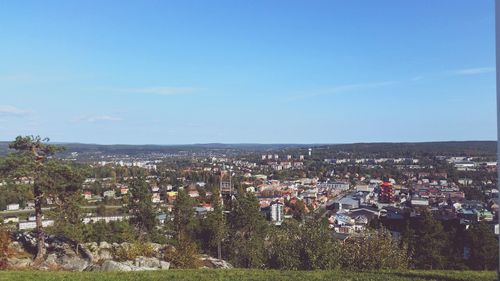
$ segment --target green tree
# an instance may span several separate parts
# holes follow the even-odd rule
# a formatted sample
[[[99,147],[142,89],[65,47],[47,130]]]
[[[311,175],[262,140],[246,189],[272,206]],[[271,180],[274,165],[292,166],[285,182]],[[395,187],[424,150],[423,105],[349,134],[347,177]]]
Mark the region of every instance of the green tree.
[[[231,211],[228,217],[228,222],[230,227],[228,249],[230,258],[234,265],[247,268],[258,267],[263,267],[265,262],[265,256],[264,243],[267,233],[267,223],[261,214],[258,200],[253,194],[247,193],[239,193],[235,200],[231,201],[232,205]]]
[[[139,234],[139,240],[143,240],[151,236],[157,231],[156,227],[158,223],[155,209],[152,202],[152,195],[150,191],[149,186],[146,181],[142,178],[139,178],[132,180],[129,186],[131,195],[129,207],[129,211],[131,215],[131,219],[130,220],[137,230]]]
[[[219,259],[222,259],[222,251],[221,247],[222,241],[225,237],[227,233],[227,228],[225,216],[223,212],[223,208],[221,204],[221,199],[217,189],[212,196],[212,201],[213,211],[208,214],[206,218],[207,232],[208,243],[211,248],[217,248],[217,255]]]
[[[46,251],[44,238],[45,239],[44,229],[42,223],[42,205],[46,199],[58,191],[58,185],[61,179],[67,179],[64,174],[60,175],[59,170],[60,161],[52,157],[56,152],[62,150],[62,148],[47,144],[48,138],[43,139],[38,136],[25,136],[27,137],[18,136],[9,146],[10,150],[14,148],[15,152],[8,155],[0,168],[0,174],[7,178],[12,182],[17,183],[28,180],[32,183],[32,192],[34,197],[36,222],[37,246],[36,256],[34,261],[35,265],[39,264],[44,260]],[[72,189],[77,191],[77,186],[67,185],[62,186],[69,191]]]
[[[187,193],[184,189],[178,191],[177,197],[174,203],[174,206],[172,211],[173,217],[173,226],[177,241],[181,241],[181,238],[191,237],[193,226],[195,221],[194,216],[194,210],[195,202]]]
[[[60,202],[55,209],[51,211],[55,221],[54,226],[48,230],[54,234],[68,238],[72,240],[75,244],[75,250],[78,254],[80,243],[83,243],[85,239],[84,234],[83,213],[80,207],[82,203],[82,196],[79,194],[74,194],[64,198],[64,201]]]
[[[266,246],[267,252],[267,267],[275,269],[290,270],[297,270],[301,268],[301,264],[299,247],[302,245],[302,236],[301,227],[298,222],[291,220],[289,221],[285,221],[281,226],[271,228],[269,235],[269,239]]]
[[[479,270],[492,270],[498,268],[498,242],[497,238],[490,227],[486,223],[482,222],[475,225],[472,225],[468,231],[468,237],[469,243],[470,255],[468,259],[468,263],[471,268]]]
[[[306,270],[331,269],[338,267],[339,263],[339,248],[337,242],[334,241],[331,235],[331,231],[328,226],[325,220],[310,219],[312,220],[307,220],[301,231],[301,242],[300,253],[301,269]]]
[[[405,269],[409,267],[410,258],[408,254],[407,247],[404,243],[400,244],[397,240],[393,239],[390,233],[386,229],[381,229],[365,233],[360,236],[350,238],[342,244],[341,249],[341,264],[344,269],[355,270],[373,270],[396,269]]]
[[[446,244],[446,236],[443,230],[441,223],[435,220],[429,211],[423,211],[421,219],[416,225],[415,232],[415,240],[413,248],[414,250],[414,264],[417,268],[428,269],[440,269],[444,267],[445,263],[445,258],[443,254],[444,247]]]

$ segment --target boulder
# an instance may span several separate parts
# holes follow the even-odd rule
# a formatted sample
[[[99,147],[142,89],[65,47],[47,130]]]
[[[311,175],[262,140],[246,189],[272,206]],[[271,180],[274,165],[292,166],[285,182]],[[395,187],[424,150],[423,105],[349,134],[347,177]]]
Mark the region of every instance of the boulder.
[[[233,267],[230,263],[224,260],[215,258],[207,255],[203,255],[200,257],[200,261],[201,259],[203,266],[200,268],[207,268],[226,269],[232,269]]]
[[[33,261],[32,259],[28,258],[17,258],[13,257],[15,258],[9,258],[7,261],[7,265],[9,268],[16,269],[22,269],[30,267]]]
[[[161,260],[157,258],[149,257],[144,257],[140,256],[136,258],[135,257],[134,264],[135,266],[140,267],[156,268],[160,268],[162,267]]]
[[[132,266],[128,265],[124,263],[109,260],[106,261],[105,260],[101,266],[99,271],[105,271],[103,272],[114,271],[131,271],[133,270]]]
[[[112,272],[113,271],[141,271],[152,270],[156,270],[159,268],[141,267],[135,266],[132,261],[123,262],[119,262],[110,260],[106,261],[105,260],[101,266],[97,265],[92,265],[87,268],[86,271]]]
[[[88,261],[79,257],[75,256],[71,257],[65,255],[61,257],[60,262],[61,265],[64,270],[75,271],[82,271],[86,269],[89,265]]]

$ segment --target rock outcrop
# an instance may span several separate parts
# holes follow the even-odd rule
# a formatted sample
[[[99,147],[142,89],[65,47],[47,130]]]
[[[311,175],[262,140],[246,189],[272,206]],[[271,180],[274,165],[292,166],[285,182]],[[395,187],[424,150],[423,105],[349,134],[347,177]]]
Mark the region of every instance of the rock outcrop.
[[[165,252],[172,245],[164,245],[152,243],[147,244],[151,250],[148,257],[142,256],[136,256],[125,261],[120,260],[123,256],[116,257],[116,253],[129,251],[133,245],[129,243],[115,243],[111,244],[106,242],[78,244],[67,240],[58,238],[54,236],[46,236],[47,255],[45,260],[38,268],[44,270],[90,271],[131,271],[154,270],[168,270],[170,267],[170,263],[164,260]],[[28,233],[15,234],[12,247],[16,253],[12,257],[8,259],[8,267],[15,269],[26,269],[33,265],[33,257],[36,247],[36,238],[32,235]],[[201,268],[210,268],[229,269],[234,267],[228,262],[211,257],[207,255],[201,255],[200,260]]]

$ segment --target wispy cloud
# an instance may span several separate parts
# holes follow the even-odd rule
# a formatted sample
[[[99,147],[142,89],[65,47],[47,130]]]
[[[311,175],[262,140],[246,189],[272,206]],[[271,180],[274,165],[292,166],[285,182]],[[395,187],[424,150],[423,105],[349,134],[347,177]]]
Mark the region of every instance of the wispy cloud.
[[[419,81],[424,79],[424,76],[416,76],[414,77],[413,77],[409,80],[414,81]]]
[[[291,97],[286,100],[291,101],[310,98],[320,96],[336,94],[365,90],[373,89],[390,86],[399,82],[395,81],[380,81],[382,82],[362,83],[351,84],[341,85],[337,86],[314,92],[302,95],[299,95]]]
[[[111,122],[122,121],[123,119],[119,117],[107,115],[98,115],[94,116],[82,116],[75,119],[76,122],[87,122],[91,123],[102,122]]]
[[[194,93],[199,90],[198,89],[193,87],[172,87],[165,86],[161,87],[153,87],[133,88],[115,89],[115,91],[127,93],[139,93],[146,94],[167,95],[173,95],[190,94]]]
[[[487,73],[495,72],[495,68],[493,67],[479,67],[477,68],[471,68],[454,70],[449,72],[449,74],[454,75],[475,75]]]
[[[9,117],[7,116],[19,117],[23,117],[28,115],[32,113],[31,111],[23,109],[21,109],[17,107],[9,105],[0,105],[0,116]]]

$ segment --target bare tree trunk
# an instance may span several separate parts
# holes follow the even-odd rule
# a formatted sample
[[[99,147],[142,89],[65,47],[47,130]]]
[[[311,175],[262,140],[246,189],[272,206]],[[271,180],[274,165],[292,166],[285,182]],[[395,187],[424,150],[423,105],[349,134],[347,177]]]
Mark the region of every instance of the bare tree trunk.
[[[45,255],[46,251],[45,246],[45,236],[43,228],[42,219],[42,193],[39,187],[36,187],[35,183],[35,209],[36,223],[37,245],[37,253],[34,261],[35,265],[39,265],[41,263],[45,260]]]

